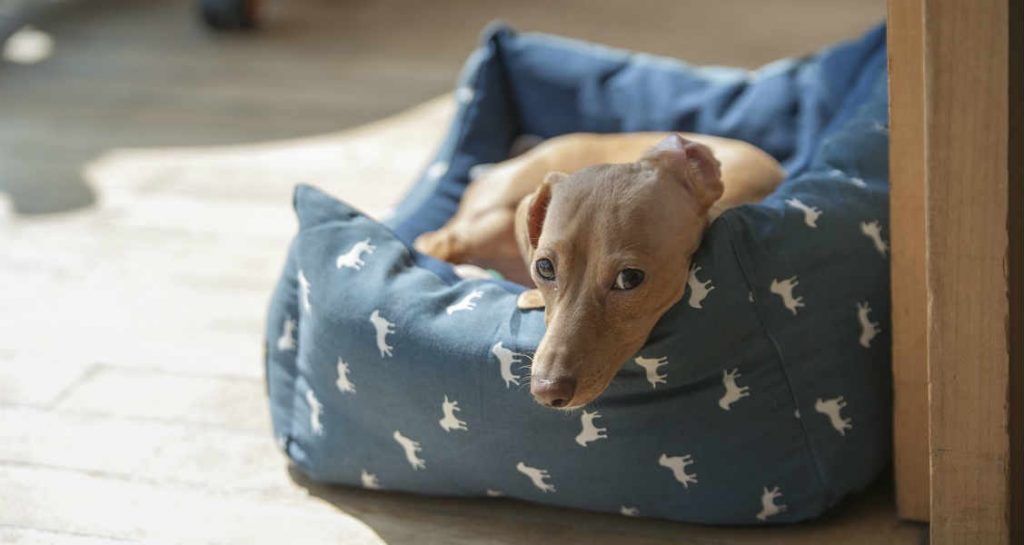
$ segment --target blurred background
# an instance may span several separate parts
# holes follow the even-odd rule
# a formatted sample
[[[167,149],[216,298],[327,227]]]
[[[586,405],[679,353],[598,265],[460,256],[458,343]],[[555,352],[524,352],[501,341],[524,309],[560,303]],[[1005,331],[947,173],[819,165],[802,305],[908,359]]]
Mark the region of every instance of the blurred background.
[[[385,215],[429,159],[453,112],[449,92],[485,24],[498,18],[523,31],[540,31],[707,64],[756,67],[783,57],[803,55],[859,34],[885,18],[885,0],[430,0],[261,0],[251,30],[218,30],[203,21],[199,0],[0,0],[0,543],[392,543],[543,543],[556,536],[564,543],[665,543],[685,537],[703,542],[751,543],[754,533],[576,512],[507,502],[423,498],[317,486],[289,472],[271,437],[262,372],[263,316],[295,225],[289,196],[296,182],[314,183],[371,214]],[[860,543],[865,532],[889,542],[919,542],[920,532],[897,523],[890,493],[883,485],[822,522],[775,530],[769,539],[790,543]]]
[[[424,2],[405,0],[256,0],[258,32],[216,32],[199,20],[202,0],[0,0],[0,38],[9,39],[0,73],[0,189],[20,213],[52,212],[86,205],[96,198],[79,173],[82,164],[107,149],[126,146],[193,146],[260,141],[331,132],[375,120],[450,90],[460,67],[487,21],[502,19],[517,29],[552,33],[684,59],[693,63],[756,67],[778,58],[810,52],[840,39],[852,38],[885,16],[883,0],[646,0],[632,3],[619,0],[439,0]],[[44,50],[41,56],[17,53],[34,45]]]

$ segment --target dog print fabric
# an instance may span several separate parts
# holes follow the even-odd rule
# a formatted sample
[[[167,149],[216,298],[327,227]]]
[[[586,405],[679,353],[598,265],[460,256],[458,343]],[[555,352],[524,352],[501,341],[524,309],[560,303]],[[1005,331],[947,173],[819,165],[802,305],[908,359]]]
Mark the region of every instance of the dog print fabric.
[[[784,60],[756,71],[693,67],[683,63],[494,27],[467,63],[455,96],[458,107],[449,135],[417,184],[386,227],[312,187],[299,186],[294,203],[300,225],[271,302],[266,328],[266,371],[274,433],[287,456],[314,480],[378,490],[461,496],[507,497],[618,514],[717,524],[771,525],[813,518],[871,482],[888,462],[890,449],[887,129],[884,28],[800,60]],[[657,324],[644,348],[624,364],[608,390],[593,404],[569,414],[540,407],[529,394],[529,365],[544,330],[543,311],[517,309],[516,296],[525,288],[499,280],[460,280],[450,266],[417,254],[408,244],[418,233],[440,226],[454,210],[472,168],[502,161],[516,137],[547,138],[567,131],[674,130],[723,135],[750,141],[780,159],[789,177],[765,202],[727,211],[709,228],[688,272],[684,296]]]

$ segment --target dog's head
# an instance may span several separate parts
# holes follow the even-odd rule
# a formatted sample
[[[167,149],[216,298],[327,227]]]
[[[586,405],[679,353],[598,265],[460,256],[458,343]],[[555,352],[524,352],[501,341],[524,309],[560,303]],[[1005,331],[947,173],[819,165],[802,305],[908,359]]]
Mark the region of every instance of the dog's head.
[[[591,402],[603,392],[622,365],[641,348],[658,319],[683,296],[692,254],[696,251],[708,221],[708,209],[723,193],[719,164],[708,147],[674,135],[661,142],[636,163],[591,166],[572,174],[550,173],[536,191],[521,202],[517,217],[517,235],[524,258],[543,300],[547,330],[535,354],[532,366],[531,392],[539,403],[556,408],[576,408]]]

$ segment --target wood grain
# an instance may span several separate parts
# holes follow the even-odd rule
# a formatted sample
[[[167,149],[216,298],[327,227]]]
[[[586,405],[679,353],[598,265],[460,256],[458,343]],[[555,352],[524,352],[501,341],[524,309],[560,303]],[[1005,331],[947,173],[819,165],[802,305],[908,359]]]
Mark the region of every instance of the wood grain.
[[[296,513],[304,513],[304,527],[291,526],[290,542],[324,542],[338,538],[388,544],[479,543],[513,544],[547,542],[557,536],[560,542],[598,545],[676,543],[756,544],[763,543],[859,545],[867,534],[881,542],[911,545],[921,541],[923,529],[895,521],[891,496],[884,483],[844,504],[843,509],[819,522],[769,529],[703,527],[546,507],[505,500],[433,498],[318,485],[287,469],[267,430],[240,429],[229,420],[219,425],[198,425],[189,419],[171,422],[141,406],[146,402],[107,395],[95,398],[91,412],[7,407],[0,411],[0,428],[5,439],[0,446],[0,506],[13,506],[0,512],[0,537],[10,534],[27,542],[91,543],[103,536],[132,542],[243,543],[280,543],[279,530],[261,532],[265,525],[279,525]],[[191,381],[173,393],[193,399],[221,383],[216,379]],[[132,370],[155,381],[166,377],[160,371]],[[168,505],[181,502],[190,504],[167,515]],[[247,528],[235,519],[251,514]]]
[[[1009,330],[1010,340],[1010,426],[1011,452],[1010,483],[1012,483],[1010,508],[1011,520],[1011,543],[1024,543],[1024,57],[1021,53],[1024,49],[1024,1],[1010,1],[1009,51],[1018,53],[1010,55],[1009,116],[1009,137],[1008,141],[1009,159],[1009,204],[1011,208],[1007,228],[1010,238],[1008,272],[1010,280],[1009,292],[1010,312]]]
[[[925,88],[928,266],[930,315],[928,349],[931,408],[931,544],[1006,544],[1010,543],[1008,400],[1009,377],[1008,330],[1008,164],[1008,2],[1004,0],[925,0]]]
[[[901,518],[922,521],[928,521],[930,496],[929,486],[927,324],[927,287],[925,211],[924,73],[923,56],[923,2],[919,0],[889,1],[888,10],[889,31],[887,35],[890,79],[890,182],[891,284],[893,336],[892,356],[893,378],[893,423],[894,473],[898,508]]]

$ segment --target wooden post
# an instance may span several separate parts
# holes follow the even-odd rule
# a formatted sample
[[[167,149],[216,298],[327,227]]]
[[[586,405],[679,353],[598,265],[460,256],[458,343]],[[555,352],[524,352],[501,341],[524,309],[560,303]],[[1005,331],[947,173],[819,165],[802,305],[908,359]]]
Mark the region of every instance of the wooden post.
[[[1020,215],[1020,202],[1010,204],[1009,5],[1011,0],[924,0],[924,135],[926,191],[927,280],[929,303],[927,350],[930,382],[931,544],[941,545],[949,543],[1010,544],[1010,344],[1009,263],[1011,254],[1008,227],[1014,213]]]
[[[888,49],[890,80],[890,209],[891,283],[893,343],[892,354],[894,389],[894,475],[899,517],[926,522],[929,516],[929,469],[927,327],[927,291],[925,209],[924,84],[923,42],[924,24],[923,0],[896,0],[888,4]]]
[[[1021,0],[893,0],[889,2],[891,205],[895,473],[900,516],[931,521],[931,543],[999,544],[1024,541],[1021,493],[1022,465],[1022,303],[1021,54]]]
[[[1008,231],[1010,238],[1010,256],[1008,266],[1010,282],[1009,290],[1010,312],[1009,330],[1010,342],[1010,397],[1009,401],[1011,453],[1010,474],[1010,491],[1011,543],[1024,543],[1024,209],[1024,120],[1024,0],[1010,1],[1009,49],[1010,53],[1009,78],[1009,192],[1010,214],[1008,224]]]

